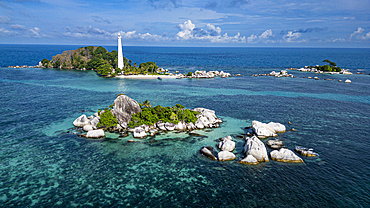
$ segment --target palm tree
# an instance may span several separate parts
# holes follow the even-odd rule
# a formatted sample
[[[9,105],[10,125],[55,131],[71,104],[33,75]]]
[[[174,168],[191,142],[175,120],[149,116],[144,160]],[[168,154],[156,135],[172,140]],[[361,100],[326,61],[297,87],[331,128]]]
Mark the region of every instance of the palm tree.
[[[142,101],[142,106],[145,108],[151,108],[152,107],[150,103],[150,101],[146,100],[143,102]]]

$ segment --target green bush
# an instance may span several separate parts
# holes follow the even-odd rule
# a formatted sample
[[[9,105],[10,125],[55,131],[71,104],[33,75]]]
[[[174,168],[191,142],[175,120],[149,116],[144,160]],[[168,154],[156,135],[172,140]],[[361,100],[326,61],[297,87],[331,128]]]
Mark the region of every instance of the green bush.
[[[192,76],[194,74],[192,72],[188,72],[187,75],[188,76]]]
[[[105,109],[105,111],[104,112],[100,114],[100,119],[98,124],[97,125],[98,128],[102,128],[103,127],[108,128],[114,126],[112,127],[116,127],[118,123],[117,119],[112,113],[110,109]]]

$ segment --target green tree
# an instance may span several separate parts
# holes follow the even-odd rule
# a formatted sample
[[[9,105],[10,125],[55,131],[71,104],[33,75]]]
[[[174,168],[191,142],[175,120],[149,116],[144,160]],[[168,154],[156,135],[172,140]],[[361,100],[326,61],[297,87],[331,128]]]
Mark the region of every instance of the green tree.
[[[107,76],[112,72],[112,68],[114,68],[109,64],[103,64],[97,67],[97,73],[103,76]]]

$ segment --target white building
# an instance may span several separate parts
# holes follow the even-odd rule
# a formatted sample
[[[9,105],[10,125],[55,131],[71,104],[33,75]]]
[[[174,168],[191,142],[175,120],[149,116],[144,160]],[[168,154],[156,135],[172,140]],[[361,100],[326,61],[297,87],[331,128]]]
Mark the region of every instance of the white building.
[[[119,32],[118,37],[118,68],[123,69],[124,67],[123,56],[122,49],[121,36]]]

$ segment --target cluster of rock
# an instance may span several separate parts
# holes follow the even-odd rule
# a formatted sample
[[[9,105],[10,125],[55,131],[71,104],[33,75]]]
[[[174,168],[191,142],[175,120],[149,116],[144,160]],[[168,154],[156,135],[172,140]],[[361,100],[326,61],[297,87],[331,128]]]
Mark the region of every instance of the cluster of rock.
[[[281,77],[286,77],[295,78],[295,76],[291,74],[288,74],[286,70],[280,70],[282,71],[278,72],[273,71],[268,74],[263,74],[265,73],[259,74],[255,74],[251,75],[256,77],[259,76],[266,76]]]
[[[8,68],[36,68],[39,66],[30,66],[26,65],[20,66],[21,65],[16,65],[14,66],[8,66]]]
[[[88,138],[100,138],[105,137],[105,134],[103,129],[97,129],[97,125],[99,122],[100,118],[97,112],[95,114],[88,117],[84,114],[77,118],[73,123],[74,126],[77,127],[82,128],[88,134],[84,135],[80,135]]]
[[[320,73],[337,74],[352,75],[353,73],[349,71],[347,70],[349,69],[343,69],[339,72],[326,72],[319,70],[316,68],[312,67],[312,68],[308,66],[305,66],[305,67],[297,69],[298,68],[289,68],[286,70],[295,70],[303,72],[309,72]],[[318,68],[318,65],[317,66]]]
[[[267,124],[256,121],[252,121],[252,129],[255,134],[251,137],[246,137],[244,146],[243,151],[243,157],[239,159],[238,163],[247,164],[251,164],[255,165],[260,163],[258,162],[268,162],[269,158],[265,144],[259,139],[263,138],[277,136],[276,133],[279,132],[285,132],[286,128],[283,124],[271,122]],[[232,152],[235,148],[235,143],[230,135],[219,139],[220,141],[217,146],[220,152],[215,151],[212,147],[208,146],[202,147],[199,152],[203,155],[213,160],[225,161],[230,160],[235,160],[235,154]],[[278,161],[285,162],[290,162],[299,163],[304,161],[299,157],[292,151],[284,147],[283,141],[277,140],[271,140],[266,143],[272,149],[274,149],[270,154],[271,159]]]
[[[200,113],[196,116],[198,120],[194,123],[188,123],[181,121],[176,124],[172,123],[159,121],[154,125],[149,126],[144,124],[140,126],[133,128],[128,128],[128,131],[133,133],[134,138],[143,138],[149,135],[153,136],[159,131],[190,131],[198,129],[211,128],[215,128],[219,127],[219,123],[222,123],[222,120],[215,115],[215,111],[204,108],[196,108],[192,110]]]
[[[132,115],[135,113],[141,112],[141,108],[137,102],[126,95],[120,94],[115,100],[113,106],[112,113],[117,119],[118,123],[117,127],[113,127],[113,131],[122,130],[126,130],[132,133],[135,138],[143,138],[149,135],[153,136],[159,131],[191,131],[196,129],[213,128],[219,127],[219,123],[222,123],[222,120],[215,115],[215,111],[204,108],[196,108],[192,110],[200,113],[196,116],[198,120],[194,123],[186,123],[183,121],[178,122],[177,124],[166,122],[159,121],[155,124],[150,126],[146,125],[142,125],[134,128],[128,128],[128,124],[131,120]],[[98,129],[97,125],[100,119],[98,112],[93,115],[88,117],[84,114],[82,115],[73,122],[74,126],[81,128],[88,133],[84,136],[88,138],[98,138],[106,136],[103,129]]]
[[[179,78],[213,78],[218,76],[222,78],[232,77],[231,76],[231,75],[232,74],[221,71],[222,72],[216,71],[211,71],[207,72],[205,71],[201,71],[197,70],[190,76],[189,76],[185,74],[178,74]]]

